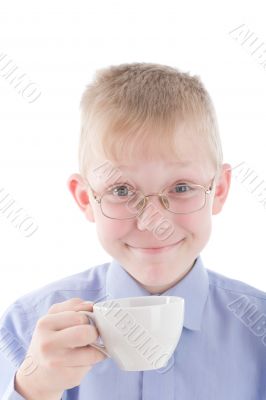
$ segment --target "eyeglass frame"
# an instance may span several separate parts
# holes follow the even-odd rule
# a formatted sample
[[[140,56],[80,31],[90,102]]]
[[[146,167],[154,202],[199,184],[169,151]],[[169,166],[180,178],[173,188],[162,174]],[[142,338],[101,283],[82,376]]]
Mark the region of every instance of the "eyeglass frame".
[[[159,197],[159,200],[164,209],[165,209],[170,212],[179,215],[184,215],[191,214],[200,210],[204,208],[206,204],[207,195],[211,194],[212,191],[214,186],[214,181],[216,177],[216,173],[211,181],[210,185],[206,186],[208,187],[198,184],[196,184],[192,182],[187,182],[185,183],[190,183],[194,186],[198,187],[204,190],[205,198],[203,206],[196,210],[190,212],[182,213],[178,212],[174,212],[170,210],[166,207],[162,198],[164,196],[168,199],[167,195],[163,194],[164,190],[171,186],[172,185],[168,185],[163,188],[159,193],[155,193],[145,194],[138,190],[145,200],[144,205],[138,213],[130,217],[124,218],[117,218],[111,217],[107,215],[103,212],[101,202],[103,197],[106,193],[108,189],[107,189],[101,194],[97,193],[87,181],[87,185],[90,189],[92,193],[94,199],[100,206],[101,211],[104,216],[110,219],[121,220],[125,220],[134,218],[139,216],[144,210],[148,202],[147,198],[151,196],[155,196]],[[121,187],[123,184],[122,182]]]

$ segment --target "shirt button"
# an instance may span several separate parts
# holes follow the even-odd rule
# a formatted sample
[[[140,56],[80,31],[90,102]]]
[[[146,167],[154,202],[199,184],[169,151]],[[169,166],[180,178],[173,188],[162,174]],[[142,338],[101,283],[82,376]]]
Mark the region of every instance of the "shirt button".
[[[162,374],[168,371],[173,367],[174,363],[174,355],[172,355],[168,361],[167,365],[158,369],[154,370],[158,373]]]

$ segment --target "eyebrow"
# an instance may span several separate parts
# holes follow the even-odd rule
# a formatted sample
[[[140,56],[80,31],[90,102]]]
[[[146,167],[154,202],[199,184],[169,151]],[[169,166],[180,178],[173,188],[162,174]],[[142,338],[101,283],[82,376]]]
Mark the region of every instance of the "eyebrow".
[[[196,184],[202,184],[203,177],[195,173],[200,167],[191,160],[190,161],[186,160],[180,161],[167,161],[167,165],[173,170],[171,173],[172,177],[168,179],[162,187],[166,187],[178,181],[188,182]],[[136,181],[128,175],[128,172],[122,170],[123,168],[128,169],[129,165],[115,165],[114,168],[121,172],[121,176],[117,179],[112,182],[107,183],[107,182],[104,183],[104,187],[97,189],[100,190],[105,190],[109,187],[111,187],[116,184],[128,183],[130,185],[136,188],[140,187]],[[187,169],[188,166],[194,167]],[[178,169],[176,172],[174,168]]]
[[[174,165],[185,165],[183,166],[191,165],[192,163],[192,161],[180,161],[176,162],[178,161],[174,161],[172,162],[168,162],[169,164]]]
[[[175,161],[171,162],[168,162],[166,163],[172,166],[174,165],[179,166],[185,167],[193,165],[193,162],[191,161]],[[127,165],[118,165],[120,166],[116,166],[116,168],[126,168],[129,166]]]
[[[199,178],[186,177],[182,177],[182,176],[178,178],[174,177],[173,177],[166,182],[162,187],[161,189],[162,189],[171,185],[178,182],[179,180],[179,183],[185,182],[186,183],[198,184],[203,185],[203,183],[199,182],[199,181],[203,180]],[[111,187],[115,186],[117,184],[128,184],[135,188],[137,188],[141,185],[139,185],[133,180],[129,178],[125,177],[125,179],[122,179],[120,182],[119,180],[108,186]]]

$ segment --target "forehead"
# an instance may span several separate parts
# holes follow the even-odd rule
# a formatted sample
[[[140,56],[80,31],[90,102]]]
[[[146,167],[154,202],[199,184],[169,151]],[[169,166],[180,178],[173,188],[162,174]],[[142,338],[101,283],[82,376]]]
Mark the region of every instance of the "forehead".
[[[159,180],[160,179],[168,179],[176,178],[197,179],[204,178],[204,176],[208,176],[212,171],[212,166],[208,159],[204,159],[200,160],[199,159],[182,161],[169,161],[161,159],[150,160],[146,160],[138,159],[135,163],[127,164],[117,164],[116,167],[123,175],[130,177],[137,180],[140,180],[145,177],[150,180],[151,179]]]
[[[151,135],[151,131],[146,137],[144,130],[142,136],[136,136],[133,142],[129,139],[115,142],[117,146],[112,148],[107,146],[108,151],[99,152],[91,162],[89,174],[91,183],[109,185],[114,182],[126,180],[131,182],[139,186],[153,183],[158,182],[158,185],[166,185],[175,179],[185,179],[197,182],[208,180],[215,168],[211,153],[205,139],[197,134],[196,130],[193,131],[192,126],[188,130],[188,125],[180,124],[173,141],[167,141],[162,134]]]
[[[117,162],[112,162],[109,160],[98,160],[91,172],[89,178],[90,183],[94,188],[99,190],[118,182],[127,182],[136,185],[140,188],[150,188],[150,190],[161,189],[162,186],[170,185],[174,180],[181,179],[185,179],[192,182],[203,184],[213,177],[214,173],[214,168],[208,159],[204,159],[171,161],[159,158],[151,160],[136,159],[135,162],[125,163],[121,164]]]

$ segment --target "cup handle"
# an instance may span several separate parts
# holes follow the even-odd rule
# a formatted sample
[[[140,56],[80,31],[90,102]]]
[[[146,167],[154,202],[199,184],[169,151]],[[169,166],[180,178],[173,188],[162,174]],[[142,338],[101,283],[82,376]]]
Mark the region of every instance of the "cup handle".
[[[88,322],[93,325],[97,328],[94,315],[93,316],[93,312],[87,311],[77,311],[80,313],[85,314],[88,318]],[[107,357],[111,358],[111,357],[107,351],[107,350],[104,345],[99,345],[92,343],[89,344],[89,345],[97,349],[107,356]]]

